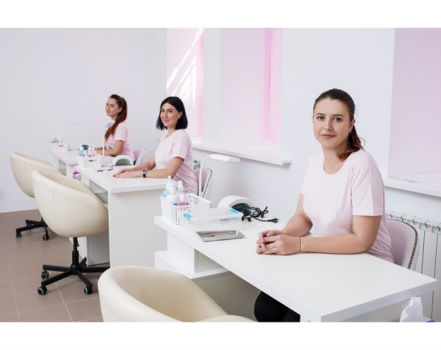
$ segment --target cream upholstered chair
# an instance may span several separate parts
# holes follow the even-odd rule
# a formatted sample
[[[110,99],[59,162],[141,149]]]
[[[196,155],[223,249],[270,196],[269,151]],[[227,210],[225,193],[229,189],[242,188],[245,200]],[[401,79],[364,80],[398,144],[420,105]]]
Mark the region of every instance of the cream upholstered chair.
[[[13,152],[9,154],[12,170],[17,183],[23,192],[34,199],[34,193],[32,183],[31,175],[34,170],[42,170],[59,174],[62,174],[61,171],[54,167],[47,161],[31,156]],[[45,231],[44,240],[48,240],[49,238],[47,227],[42,216],[41,221],[26,220],[26,227],[16,228],[16,237],[21,237],[21,232],[40,227],[43,227]]]
[[[170,271],[148,267],[130,266],[121,266],[112,268],[102,274],[98,282],[101,310],[104,322],[226,322],[253,322],[252,320],[239,316],[230,316],[198,286],[186,276]]]
[[[59,280],[75,274],[87,285],[84,289],[85,294],[92,294],[92,285],[82,273],[103,272],[109,267],[98,267],[94,268],[86,267],[87,257],[80,262],[77,248],[78,244],[77,238],[93,235],[102,232],[108,228],[108,209],[94,193],[83,183],[79,181],[56,173],[36,170],[32,174],[34,193],[39,210],[45,219],[47,224],[55,233],[64,237],[69,237],[73,239],[72,265],[67,267],[47,265],[43,265],[43,270],[41,277],[46,280],[42,281],[38,293],[43,296],[47,290],[46,286]],[[54,271],[61,271],[62,273],[54,277],[47,279],[50,276],[47,270]]]
[[[391,238],[391,244],[392,252],[395,264],[399,265],[411,270],[415,271],[417,263],[419,250],[419,245],[418,234],[414,227],[404,222],[396,220],[387,219],[388,232]]]
[[[204,167],[202,170],[202,193],[197,195],[203,198],[207,197],[208,199],[210,196],[210,186],[211,182],[210,181],[212,177],[212,170],[208,168]],[[195,175],[197,179],[197,184],[199,189],[199,181],[200,169],[196,169],[194,170],[193,170]]]
[[[135,157],[135,166],[139,166],[137,165],[141,164],[146,152],[146,150],[145,148],[142,148],[135,150],[133,153]]]

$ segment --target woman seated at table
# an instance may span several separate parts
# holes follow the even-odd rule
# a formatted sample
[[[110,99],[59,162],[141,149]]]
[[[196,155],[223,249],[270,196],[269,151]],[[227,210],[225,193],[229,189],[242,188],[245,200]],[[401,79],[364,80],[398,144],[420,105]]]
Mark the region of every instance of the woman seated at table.
[[[162,101],[159,114],[156,125],[157,128],[161,130],[167,129],[167,133],[162,137],[159,145],[155,153],[150,160],[133,168],[121,170],[113,176],[120,178],[146,177],[149,178],[168,178],[169,175],[174,180],[183,182],[185,193],[197,194],[197,180],[192,169],[193,161],[191,138],[185,130],[188,126],[188,122],[184,105],[180,98],[172,96]]]
[[[105,144],[105,155],[115,157],[121,155],[125,155],[131,158],[134,163],[135,157],[130,147],[128,140],[128,129],[124,122],[127,118],[127,103],[124,98],[114,94],[109,97],[109,98],[106,104],[106,113],[111,119],[115,121],[115,124],[107,129],[105,136],[106,143]],[[103,155],[102,147],[96,149],[98,154]]]
[[[261,232],[257,241],[256,253],[285,255],[299,253],[354,254],[364,252],[393,263],[390,237],[387,230],[384,201],[384,184],[375,160],[363,148],[354,126],[355,105],[350,95],[340,89],[332,89],[321,94],[316,100],[313,107],[313,129],[315,137],[322,147],[310,156],[304,182],[300,192],[297,209],[294,215],[282,230],[269,230]],[[299,315],[263,292],[257,298],[255,306],[255,316],[259,322],[293,322],[301,320]],[[308,233],[314,224],[316,237],[302,237]]]

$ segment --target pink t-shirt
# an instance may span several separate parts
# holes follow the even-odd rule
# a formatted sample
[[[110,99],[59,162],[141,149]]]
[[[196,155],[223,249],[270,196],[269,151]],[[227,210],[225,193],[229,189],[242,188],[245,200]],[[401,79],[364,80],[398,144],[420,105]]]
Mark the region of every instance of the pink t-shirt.
[[[330,236],[353,233],[352,228],[352,216],[382,216],[380,227],[375,241],[368,253],[387,261],[394,262],[391,250],[391,241],[387,228],[385,212],[384,185],[376,163],[372,156],[362,149],[350,155],[336,174],[328,174],[323,170],[324,159],[323,150],[319,149],[310,156],[303,186],[301,192],[304,196],[303,206],[306,214],[312,222],[317,236]]]
[[[105,148],[108,149],[115,149],[115,143],[119,140],[124,141],[124,146],[121,154],[129,156],[134,161],[135,161],[135,157],[130,147],[130,145],[128,139],[128,130],[124,122],[121,122],[117,127],[114,134],[109,136],[108,140],[105,144]]]
[[[197,179],[192,168],[193,164],[192,145],[191,138],[185,130],[181,129],[176,131],[166,139],[166,134],[162,137],[159,145],[155,153],[155,161],[157,169],[167,169],[172,158],[177,157],[182,158],[184,161],[180,167],[173,180],[183,182],[185,193],[198,194]]]

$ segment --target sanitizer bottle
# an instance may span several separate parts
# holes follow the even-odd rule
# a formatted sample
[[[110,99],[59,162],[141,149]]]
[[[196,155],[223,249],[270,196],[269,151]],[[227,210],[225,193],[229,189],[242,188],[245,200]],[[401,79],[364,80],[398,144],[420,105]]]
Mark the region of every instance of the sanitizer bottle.
[[[182,181],[178,181],[178,193],[177,191],[178,198],[181,198],[181,196],[184,196],[184,201],[186,201],[186,197],[184,189],[183,183]]]
[[[167,200],[174,205],[177,205],[179,198],[177,195],[177,191],[176,187],[172,186],[169,190],[169,194],[167,196]]]
[[[179,196],[179,200],[177,204],[177,206],[185,206],[189,204],[187,203],[185,194],[183,194]]]
[[[169,195],[169,190],[173,185],[171,181],[171,176],[168,176],[168,180],[169,180],[166,186],[166,189],[163,191],[162,196],[162,197],[167,198],[168,193]]]

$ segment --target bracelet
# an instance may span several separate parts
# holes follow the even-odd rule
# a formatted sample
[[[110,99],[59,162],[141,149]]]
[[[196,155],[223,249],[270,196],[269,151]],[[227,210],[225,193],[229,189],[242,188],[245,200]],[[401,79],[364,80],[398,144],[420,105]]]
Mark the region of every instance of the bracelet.
[[[299,254],[301,251],[301,237],[299,237]]]

